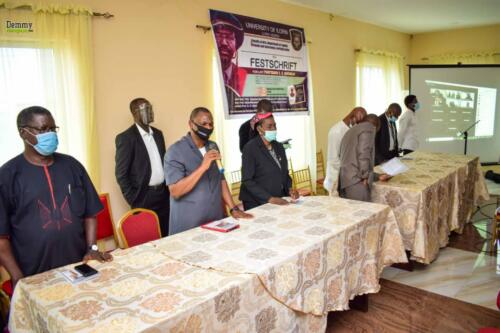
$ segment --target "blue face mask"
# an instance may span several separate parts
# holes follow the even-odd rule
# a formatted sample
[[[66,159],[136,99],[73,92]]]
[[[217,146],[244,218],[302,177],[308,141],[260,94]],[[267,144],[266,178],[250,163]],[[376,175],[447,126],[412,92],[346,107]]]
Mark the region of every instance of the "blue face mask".
[[[37,140],[37,144],[33,145],[27,141],[38,153],[44,156],[48,156],[53,154],[57,150],[58,144],[58,140],[57,133],[52,131],[35,135],[28,131],[31,135],[35,136]]]
[[[418,101],[414,106],[414,111],[416,111],[420,109],[420,104]]]
[[[396,123],[397,119],[395,116],[391,116],[390,118],[389,116],[389,121],[393,123]]]
[[[276,130],[274,131],[265,131],[264,138],[269,142],[275,141],[277,136],[277,132]]]

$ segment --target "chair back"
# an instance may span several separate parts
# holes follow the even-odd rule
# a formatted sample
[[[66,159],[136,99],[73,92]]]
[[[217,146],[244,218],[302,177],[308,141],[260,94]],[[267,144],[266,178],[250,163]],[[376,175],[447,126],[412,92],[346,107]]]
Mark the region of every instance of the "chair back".
[[[120,220],[118,228],[125,248],[126,248],[138,245],[161,238],[161,233],[159,225],[159,219],[156,213],[151,210],[140,208],[135,208],[126,213]]]
[[[322,151],[321,149],[318,153],[317,151],[316,160],[317,166],[316,175],[318,180],[320,179],[324,179],[325,175],[325,171],[324,160]]]
[[[317,179],[316,182],[316,193],[319,195],[326,195],[327,193],[323,186],[325,178],[325,168],[323,154],[321,149],[318,153],[317,151],[316,160],[317,165],[316,174]]]
[[[104,208],[96,216],[97,222],[96,239],[101,240],[113,236],[117,245],[114,226],[112,218],[112,214],[110,204],[109,193],[103,193],[99,195],[99,197],[101,202]]]
[[[6,323],[8,323],[8,316],[11,303],[12,293],[12,289],[11,280],[8,280],[2,283],[2,291],[0,291],[0,323],[4,328],[3,332],[8,332],[7,328],[6,327]]]
[[[241,182],[236,182],[238,183],[233,183],[230,185],[230,189],[233,200],[236,204],[240,202],[239,197],[240,192],[241,188]]]
[[[234,183],[241,182],[241,170],[235,170],[237,171],[233,171],[229,172],[229,183]]]
[[[295,189],[295,183],[293,171],[292,160],[290,159],[288,159],[288,171],[289,175],[292,180],[292,189]]]
[[[238,170],[237,171],[233,171],[229,173],[229,177],[230,189],[233,200],[237,205],[240,201],[239,202],[239,197],[241,186],[241,172],[242,171]]]
[[[293,181],[295,184],[295,189],[300,192],[298,193],[301,195],[309,195],[314,194],[313,189],[309,166],[308,168],[307,166],[306,168],[294,171],[293,174]]]

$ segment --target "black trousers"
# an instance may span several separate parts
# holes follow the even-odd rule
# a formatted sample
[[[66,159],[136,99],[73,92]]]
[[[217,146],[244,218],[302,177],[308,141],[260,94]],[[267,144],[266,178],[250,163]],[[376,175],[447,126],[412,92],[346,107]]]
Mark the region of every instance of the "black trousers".
[[[132,207],[133,208],[142,208],[149,209],[155,212],[158,216],[160,224],[160,228],[162,237],[168,236],[169,224],[170,199],[170,195],[166,185],[155,189],[149,187],[146,192],[142,201]]]

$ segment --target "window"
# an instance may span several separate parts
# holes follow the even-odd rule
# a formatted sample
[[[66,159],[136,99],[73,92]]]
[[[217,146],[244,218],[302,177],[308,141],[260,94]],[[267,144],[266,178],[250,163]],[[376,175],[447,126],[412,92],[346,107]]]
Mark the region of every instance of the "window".
[[[402,103],[403,99],[403,59],[400,55],[380,51],[360,50],[356,54],[356,104],[365,108],[368,113],[382,114],[391,103],[397,102],[403,107]]]
[[[0,10],[0,21],[30,22],[30,29],[22,32],[0,29],[0,122],[4,125],[0,135],[0,165],[23,151],[23,142],[19,137],[16,121],[17,114],[25,107],[37,105],[47,108],[53,115],[59,128],[59,152],[70,154],[84,165],[97,188],[99,188],[99,174],[98,151],[95,121],[92,68],[91,39],[91,29],[92,11],[82,6],[65,5],[56,7],[48,5],[13,4],[6,10]]]
[[[26,107],[36,105],[42,106],[50,110],[56,121],[56,125],[60,127],[58,152],[69,153],[81,161],[85,159],[81,148],[84,143],[79,128],[76,124],[78,117],[74,117],[67,114],[66,110],[78,110],[78,99],[69,98],[67,89],[60,89],[66,83],[60,82],[57,72],[58,71],[53,50],[49,48],[38,48],[20,47],[10,48],[0,47],[0,108],[0,123],[4,125],[0,135],[0,142],[2,153],[0,157],[0,165],[19,154],[23,151],[23,143],[19,136],[16,124],[17,114]]]

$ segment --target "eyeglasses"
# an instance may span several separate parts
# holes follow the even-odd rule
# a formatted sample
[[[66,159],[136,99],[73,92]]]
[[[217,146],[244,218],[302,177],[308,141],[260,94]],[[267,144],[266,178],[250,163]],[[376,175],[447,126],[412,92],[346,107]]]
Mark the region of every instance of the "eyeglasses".
[[[27,128],[31,129],[35,131],[39,134],[51,132],[58,132],[60,128],[58,126],[50,127],[46,127],[40,128],[29,126],[25,126],[22,128]]]

